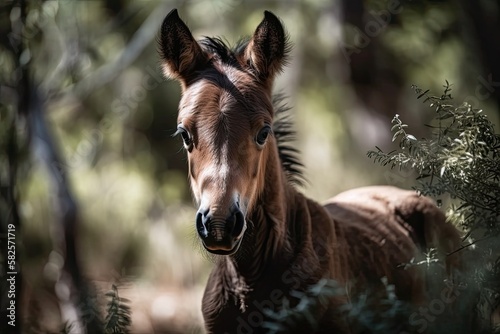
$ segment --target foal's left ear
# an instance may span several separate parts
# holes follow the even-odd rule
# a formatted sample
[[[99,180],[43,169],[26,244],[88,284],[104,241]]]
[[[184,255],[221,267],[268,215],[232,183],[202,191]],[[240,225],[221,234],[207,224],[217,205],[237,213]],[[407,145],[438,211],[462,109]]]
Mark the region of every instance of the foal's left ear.
[[[261,80],[265,81],[273,79],[277,72],[279,72],[286,63],[287,53],[289,48],[287,36],[279,18],[269,11],[264,11],[264,18],[257,28],[254,34],[244,52],[245,61],[257,74]]]

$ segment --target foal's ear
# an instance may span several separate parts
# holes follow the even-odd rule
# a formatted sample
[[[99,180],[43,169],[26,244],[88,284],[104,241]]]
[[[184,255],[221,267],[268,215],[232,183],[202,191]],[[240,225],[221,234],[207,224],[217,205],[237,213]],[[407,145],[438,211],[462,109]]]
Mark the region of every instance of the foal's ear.
[[[207,59],[200,46],[193,37],[189,29],[183,21],[178,17],[177,9],[173,9],[165,18],[161,27],[161,33],[159,41],[159,52],[163,62],[163,68],[164,74],[168,77],[177,79],[185,84],[193,75],[196,69],[206,64]]]
[[[269,11],[264,11],[264,18],[257,28],[247,47],[246,47],[244,56],[247,63],[249,64],[262,80],[272,79],[276,73],[280,71],[286,62],[288,48],[288,38],[286,34],[279,18]]]

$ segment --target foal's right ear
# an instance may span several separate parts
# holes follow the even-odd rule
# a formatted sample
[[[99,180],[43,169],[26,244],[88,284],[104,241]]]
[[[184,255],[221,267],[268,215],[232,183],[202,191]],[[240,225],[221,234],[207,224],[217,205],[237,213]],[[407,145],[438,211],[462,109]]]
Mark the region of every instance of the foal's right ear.
[[[183,21],[178,17],[177,9],[173,9],[165,18],[161,27],[161,33],[159,43],[159,52],[163,62],[163,72],[168,77],[180,80],[184,85],[193,75],[195,70],[206,64],[207,58],[199,45],[193,37],[189,29]]]

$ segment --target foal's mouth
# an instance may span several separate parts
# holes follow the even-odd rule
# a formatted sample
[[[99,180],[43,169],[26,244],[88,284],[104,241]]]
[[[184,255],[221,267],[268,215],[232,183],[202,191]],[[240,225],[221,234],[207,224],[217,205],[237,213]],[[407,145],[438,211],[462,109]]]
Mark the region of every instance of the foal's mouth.
[[[241,242],[243,238],[243,234],[242,233],[241,237],[234,242],[232,244],[232,248],[227,248],[226,246],[218,245],[207,246],[207,245],[203,239],[202,243],[205,249],[209,252],[213,254],[220,255],[230,255],[235,254],[238,250],[241,244]]]

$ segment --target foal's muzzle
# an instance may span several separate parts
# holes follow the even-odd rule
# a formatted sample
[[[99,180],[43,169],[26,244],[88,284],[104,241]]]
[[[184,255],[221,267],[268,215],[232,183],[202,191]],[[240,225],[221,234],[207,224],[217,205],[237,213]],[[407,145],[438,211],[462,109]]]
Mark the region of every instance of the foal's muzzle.
[[[244,215],[239,208],[235,206],[227,218],[213,217],[209,210],[198,210],[196,217],[196,225],[197,231],[202,241],[204,246],[209,252],[221,255],[228,255],[236,252],[241,242],[246,226]]]

